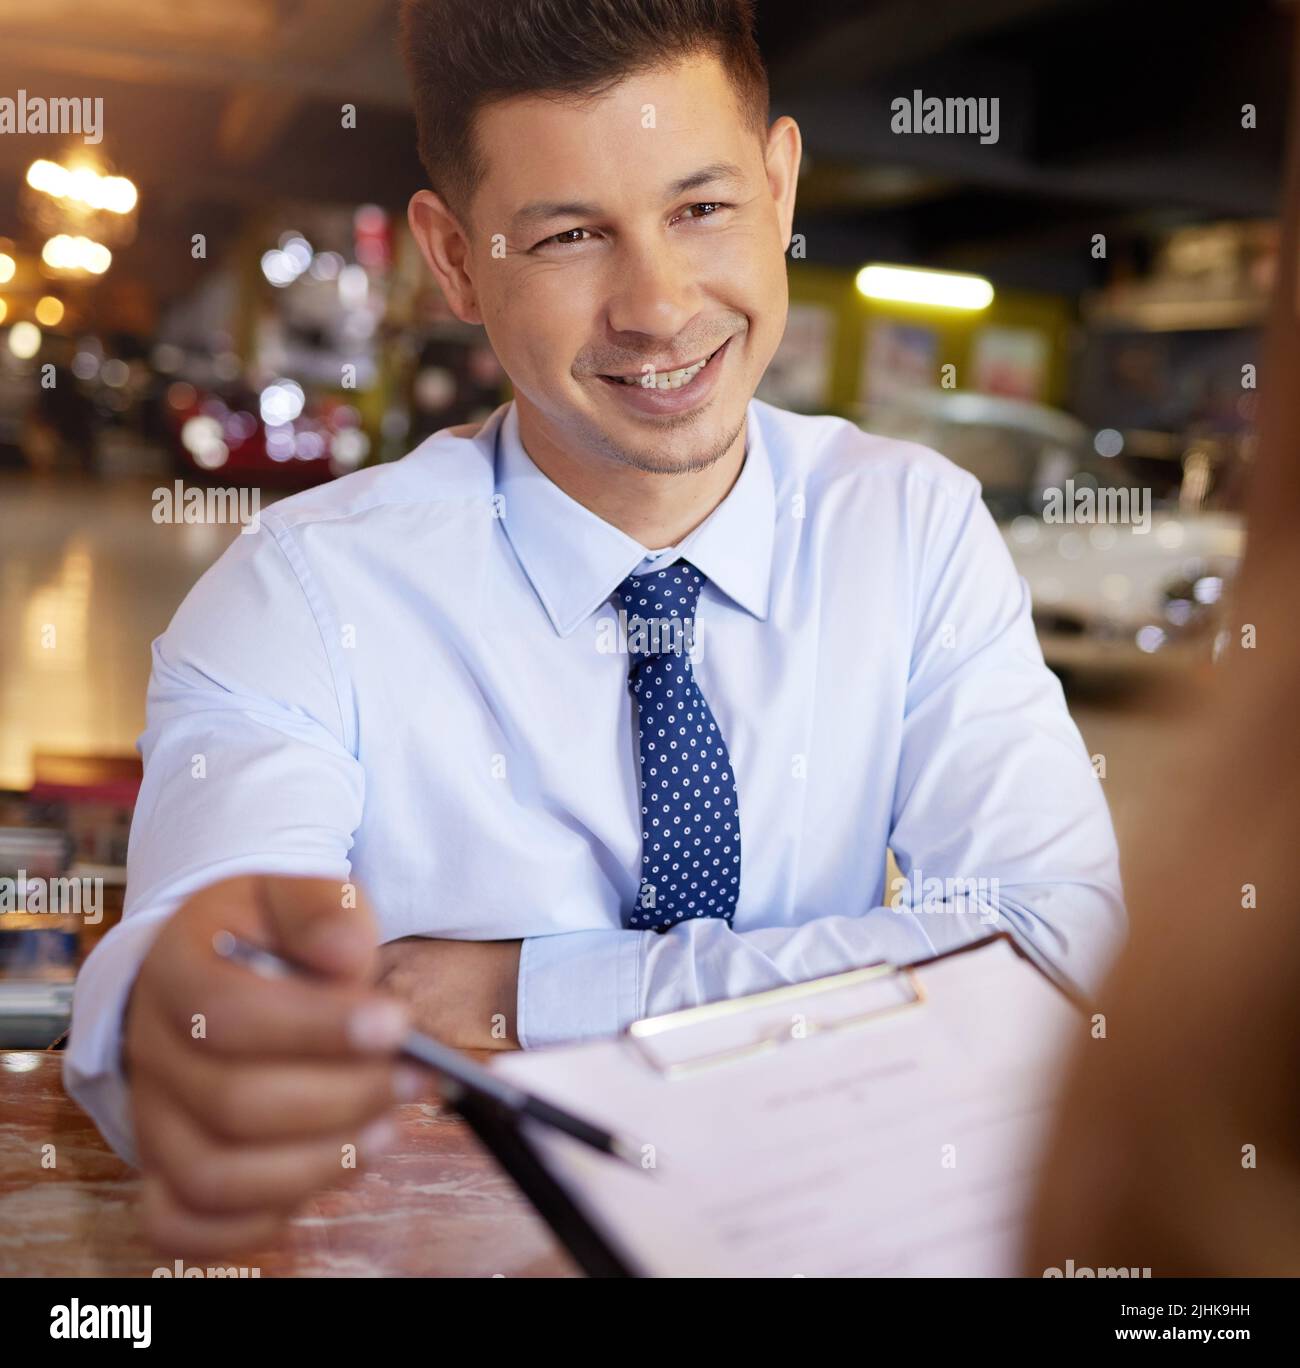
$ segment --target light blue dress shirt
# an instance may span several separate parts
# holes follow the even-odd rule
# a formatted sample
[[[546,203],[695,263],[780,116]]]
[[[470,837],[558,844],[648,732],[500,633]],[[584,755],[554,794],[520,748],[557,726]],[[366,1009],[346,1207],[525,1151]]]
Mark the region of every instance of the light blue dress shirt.
[[[119,1060],[122,1005],[155,932],[182,900],[208,882],[250,871],[355,879],[376,907],[383,941],[413,935],[476,939],[522,938],[516,1028],[526,1048],[617,1033],[637,1018],[880,961],[909,961],[1004,928],[1030,941],[1087,989],[1095,986],[1124,932],[1115,833],[1097,777],[1035,638],[1028,595],[971,476],[929,449],[867,435],[838,418],[797,416],[753,400],[743,469],[727,497],[691,535],[657,556],[577,503],[540,472],[522,448],[514,404],[503,405],[479,428],[439,432],[402,459],[279,501],[202,576],[153,647],[142,788],[131,832],[125,917],[90,956],[78,979],[64,1081],[119,1153],[135,1158]],[[681,557],[707,576],[696,623],[694,672],[725,737],[738,782],[743,858],[734,930],[716,918],[685,922],[666,934],[622,928],[637,889],[642,851],[634,713],[609,595],[625,576]],[[891,847],[907,885],[886,889],[886,850]]]

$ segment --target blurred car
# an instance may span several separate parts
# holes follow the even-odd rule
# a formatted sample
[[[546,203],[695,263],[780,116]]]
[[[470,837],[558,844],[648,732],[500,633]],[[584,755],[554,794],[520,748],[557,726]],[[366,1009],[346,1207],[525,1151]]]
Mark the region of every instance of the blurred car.
[[[258,393],[233,389],[223,395],[205,391],[181,380],[168,386],[164,404],[175,474],[227,484],[301,488],[318,484],[359,467],[371,447],[356,408],[331,396],[310,397],[293,380],[275,380]]]
[[[1194,460],[1126,455],[1121,434],[1096,434],[1069,413],[1024,401],[955,391],[920,391],[875,408],[858,420],[864,431],[921,443],[938,451],[980,478],[983,495],[1032,594],[1035,624],[1046,660],[1057,669],[1136,668],[1153,661],[1181,660],[1210,651],[1221,613],[1220,605],[1244,552],[1244,521],[1238,512],[1210,507],[1213,482],[1204,442],[1193,448]],[[1117,454],[1099,456],[1096,446]]]

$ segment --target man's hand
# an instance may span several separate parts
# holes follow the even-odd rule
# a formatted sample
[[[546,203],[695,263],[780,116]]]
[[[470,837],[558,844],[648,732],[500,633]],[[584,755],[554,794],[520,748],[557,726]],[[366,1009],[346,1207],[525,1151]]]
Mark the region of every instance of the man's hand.
[[[414,1027],[458,1049],[519,1049],[516,1015],[518,972],[522,940],[481,942],[409,937],[380,946],[378,986],[410,1006]]]
[[[224,880],[193,895],[164,925],[142,965],[128,1004],[122,1049],[144,1179],[144,1223],[153,1240],[169,1252],[197,1257],[265,1248],[297,1206],[318,1190],[346,1180],[392,1141],[391,1106],[428,1088],[421,1071],[396,1063],[395,1048],[410,1025],[406,1007],[374,990],[377,929],[366,903],[345,907],[340,884],[330,880],[249,876]],[[214,953],[213,936],[225,929],[305,966],[305,976],[268,980]]]

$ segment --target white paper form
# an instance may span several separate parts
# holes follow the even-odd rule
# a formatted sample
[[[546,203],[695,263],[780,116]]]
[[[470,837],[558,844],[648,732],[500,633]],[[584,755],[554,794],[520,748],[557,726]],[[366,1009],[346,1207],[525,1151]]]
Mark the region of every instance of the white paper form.
[[[523,1085],[644,1147],[650,1168],[638,1171],[545,1128],[530,1125],[529,1137],[589,1220],[636,1271],[663,1276],[994,1276],[1018,1273],[1021,1231],[1065,1048],[1087,1029],[1087,1019],[1004,941],[916,969],[926,1001],[849,1029],[819,1032],[695,1073],[669,1079],[629,1039],[502,1057],[495,1065]],[[735,1017],[690,1026],[700,1052],[736,1042]],[[860,990],[878,1003],[886,988],[878,981]]]

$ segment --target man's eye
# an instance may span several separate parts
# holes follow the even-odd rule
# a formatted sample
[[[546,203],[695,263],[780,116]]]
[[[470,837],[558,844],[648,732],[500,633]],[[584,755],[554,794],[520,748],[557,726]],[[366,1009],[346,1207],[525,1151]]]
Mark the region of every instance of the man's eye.
[[[699,217],[708,217],[729,206],[719,202],[703,202],[690,206],[688,212],[695,211],[703,211],[701,212],[695,212],[694,216]]]
[[[582,228],[572,228],[544,239],[535,246],[534,250],[551,245],[576,245],[583,240],[572,235],[585,233],[589,231]]]
[[[586,240],[591,230],[583,228],[572,228],[550,236],[537,243],[532,250],[535,251],[552,246],[564,246],[579,245]],[[683,213],[681,217],[690,216],[700,218],[714,216],[718,211],[731,207],[723,202],[701,202],[690,206]]]

